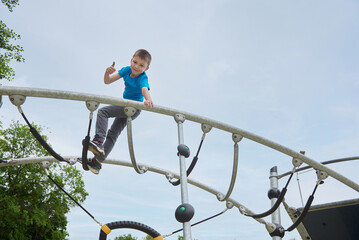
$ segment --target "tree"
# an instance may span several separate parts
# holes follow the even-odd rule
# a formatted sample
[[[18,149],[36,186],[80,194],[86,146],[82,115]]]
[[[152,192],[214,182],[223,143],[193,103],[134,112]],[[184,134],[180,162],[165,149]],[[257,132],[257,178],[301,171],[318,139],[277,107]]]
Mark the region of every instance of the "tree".
[[[116,237],[114,240],[137,240],[137,237],[134,237],[130,234],[126,235],[124,235]]]
[[[70,211],[70,207],[76,206],[74,202],[70,199],[47,178],[39,164],[28,164],[26,165],[20,165],[4,167],[0,167],[0,239],[15,240],[15,239],[28,240],[39,240],[47,239],[56,240],[65,239],[68,235],[66,230],[67,222],[66,214]],[[48,155],[47,153],[31,134],[27,126],[13,121],[9,128],[4,130],[0,124],[0,158],[4,159],[29,157],[32,156],[44,156]],[[61,186],[75,199],[79,202],[83,202],[88,194],[85,190],[81,172],[73,167],[60,163],[53,163],[49,168],[50,176]],[[43,131],[42,127],[34,125],[40,134]],[[45,140],[48,138],[43,136]]]
[[[12,40],[16,40],[21,38],[20,35],[16,34],[12,29],[8,28],[6,24],[0,19],[0,79],[5,79],[10,81],[14,78],[15,74],[14,70],[10,66],[10,61],[15,60],[18,62],[24,62],[24,59],[21,54],[23,52],[23,48],[18,45],[13,45],[9,42]],[[18,0],[2,0],[2,3],[7,6],[10,12],[12,12],[14,7],[18,4]]]
[[[19,5],[18,0],[1,0],[3,4],[7,6],[10,12],[12,12],[14,7],[17,5]]]

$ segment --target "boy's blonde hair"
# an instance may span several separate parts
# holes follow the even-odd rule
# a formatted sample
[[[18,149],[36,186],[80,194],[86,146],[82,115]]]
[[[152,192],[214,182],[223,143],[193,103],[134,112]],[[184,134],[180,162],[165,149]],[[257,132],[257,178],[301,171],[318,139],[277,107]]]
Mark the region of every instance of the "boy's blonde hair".
[[[150,53],[146,50],[144,49],[140,49],[136,51],[133,56],[134,57],[136,56],[142,59],[147,61],[148,65],[149,66],[151,62],[152,58]]]

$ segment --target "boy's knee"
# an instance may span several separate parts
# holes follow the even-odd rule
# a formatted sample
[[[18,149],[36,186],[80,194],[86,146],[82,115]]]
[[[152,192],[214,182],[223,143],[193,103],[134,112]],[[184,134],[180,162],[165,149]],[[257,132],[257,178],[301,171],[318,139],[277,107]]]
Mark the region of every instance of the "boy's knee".
[[[101,116],[106,117],[108,114],[106,110],[107,109],[101,108],[100,108],[97,113],[98,116]]]
[[[141,111],[142,110],[137,110],[133,116],[131,117],[133,121],[135,119],[140,115]]]

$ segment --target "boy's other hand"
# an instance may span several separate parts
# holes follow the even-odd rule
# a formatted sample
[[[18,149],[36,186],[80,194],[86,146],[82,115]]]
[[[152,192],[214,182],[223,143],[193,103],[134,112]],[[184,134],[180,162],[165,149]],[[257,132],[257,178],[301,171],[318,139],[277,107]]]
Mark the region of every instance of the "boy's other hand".
[[[106,69],[106,73],[111,74],[115,72],[116,70],[114,66],[115,66],[115,62],[113,60],[113,64],[109,67]]]
[[[144,104],[149,107],[153,107],[154,104],[153,104],[152,100],[146,100],[145,99]]]

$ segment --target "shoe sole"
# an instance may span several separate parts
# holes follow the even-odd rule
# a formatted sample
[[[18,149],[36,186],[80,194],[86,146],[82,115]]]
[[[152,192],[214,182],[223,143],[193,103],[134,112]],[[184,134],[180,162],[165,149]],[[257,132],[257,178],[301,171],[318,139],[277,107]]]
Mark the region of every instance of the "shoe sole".
[[[92,167],[89,165],[88,166],[89,170],[93,173],[97,175],[98,175],[100,170]]]
[[[98,147],[98,146],[91,142],[89,142],[88,150],[92,152],[95,156],[99,158],[103,158],[105,155],[105,154],[104,150]]]

